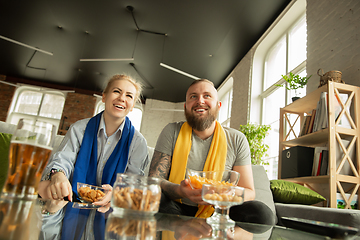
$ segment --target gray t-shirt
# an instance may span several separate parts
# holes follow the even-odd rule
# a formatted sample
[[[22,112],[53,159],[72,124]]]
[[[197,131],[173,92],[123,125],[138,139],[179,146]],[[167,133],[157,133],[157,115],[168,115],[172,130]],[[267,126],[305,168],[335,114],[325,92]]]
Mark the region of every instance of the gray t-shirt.
[[[251,164],[250,150],[248,142],[244,134],[237,130],[231,128],[223,127],[226,136],[227,142],[227,154],[225,166],[225,169],[232,170],[234,166],[238,166]],[[192,144],[190,152],[188,156],[187,167],[194,170],[202,171],[207,157],[208,152],[210,148],[213,137],[213,135],[208,138],[204,140],[200,139],[193,131],[192,138]],[[166,126],[161,133],[158,139],[155,149],[156,151],[172,156],[179,133],[182,126],[184,122],[177,122],[175,123],[171,123]],[[193,202],[188,199],[182,199],[182,203],[189,205],[196,206],[197,204]]]
[[[237,130],[223,126],[227,141],[227,156],[226,160],[225,169],[232,170],[234,166],[238,166],[251,164],[250,149],[246,138],[244,134]],[[188,159],[187,167],[191,169],[196,170],[202,171],[207,157],[208,152],[210,148],[213,135],[204,140],[200,139],[193,131],[192,138],[192,144]],[[184,122],[177,122],[175,123],[171,123],[166,126],[161,133],[158,139],[155,149],[156,151],[164,153],[173,157],[173,153],[176,141],[181,128]]]

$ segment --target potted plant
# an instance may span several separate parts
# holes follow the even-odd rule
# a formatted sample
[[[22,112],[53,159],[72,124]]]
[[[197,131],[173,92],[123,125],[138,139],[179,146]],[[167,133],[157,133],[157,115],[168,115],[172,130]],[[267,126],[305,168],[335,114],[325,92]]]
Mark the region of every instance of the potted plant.
[[[282,84],[276,84],[276,86],[280,86],[280,87],[284,86],[286,89],[291,90],[295,90],[295,97],[292,98],[293,102],[294,101],[300,98],[296,95],[298,94],[296,90],[300,88],[304,88],[312,75],[311,75],[308,77],[301,77],[298,75],[293,74],[295,73],[290,72],[289,75],[281,75],[284,80],[289,84],[287,86],[286,83]]]
[[[262,158],[269,155],[266,153],[269,147],[267,144],[264,144],[264,140],[268,132],[271,128],[269,125],[261,125],[249,123],[245,124],[247,125],[240,125],[240,126],[239,130],[245,135],[249,143],[251,155],[251,163],[254,165],[267,165],[270,163],[265,162]]]

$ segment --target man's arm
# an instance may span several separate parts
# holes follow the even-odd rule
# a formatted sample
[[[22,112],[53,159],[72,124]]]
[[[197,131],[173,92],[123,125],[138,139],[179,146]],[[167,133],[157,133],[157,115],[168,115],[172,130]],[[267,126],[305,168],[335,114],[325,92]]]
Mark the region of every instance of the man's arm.
[[[149,172],[149,177],[156,177],[161,179],[161,186],[163,193],[167,195],[168,197],[172,199],[177,199],[182,197],[179,195],[177,190],[179,185],[169,182],[168,180],[170,172],[171,162],[171,156],[157,151],[155,149],[153,156],[150,167]]]
[[[235,166],[234,165],[233,170],[239,172],[240,174],[240,178],[238,184],[238,186],[246,188],[245,189],[245,201],[254,200],[255,198],[255,190],[253,178],[252,168],[250,164],[248,165],[239,166]]]
[[[160,185],[163,193],[171,199],[176,200],[174,199],[188,198],[193,201],[200,204],[204,204],[201,198],[201,190],[195,190],[191,188],[189,184],[188,179],[183,180],[180,185],[168,181],[171,165],[171,156],[157,151],[155,149],[151,163],[149,171],[149,177],[156,177],[161,179],[161,183]]]

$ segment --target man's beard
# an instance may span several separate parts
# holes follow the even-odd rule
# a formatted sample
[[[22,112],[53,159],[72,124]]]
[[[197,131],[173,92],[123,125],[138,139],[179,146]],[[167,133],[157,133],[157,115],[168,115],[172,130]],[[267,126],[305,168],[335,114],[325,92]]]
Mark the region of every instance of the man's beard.
[[[208,110],[208,115],[203,117],[197,117],[190,109],[190,111],[185,108],[185,116],[188,123],[192,128],[198,131],[203,131],[210,127],[212,124],[216,119],[218,115],[219,109],[217,108],[213,109],[215,110],[209,109]]]

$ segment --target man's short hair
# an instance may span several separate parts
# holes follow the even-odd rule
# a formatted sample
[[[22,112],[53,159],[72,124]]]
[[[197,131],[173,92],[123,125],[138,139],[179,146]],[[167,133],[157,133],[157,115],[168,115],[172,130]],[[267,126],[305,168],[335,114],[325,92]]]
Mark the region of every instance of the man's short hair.
[[[189,88],[194,85],[200,82],[206,82],[210,84],[215,88],[214,83],[207,79],[198,79],[194,80],[190,85]]]

